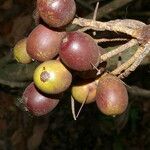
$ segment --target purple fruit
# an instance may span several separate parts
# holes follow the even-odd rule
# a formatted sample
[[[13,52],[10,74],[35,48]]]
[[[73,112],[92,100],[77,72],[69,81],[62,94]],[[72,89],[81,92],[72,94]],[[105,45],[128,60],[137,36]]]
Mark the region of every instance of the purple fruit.
[[[96,100],[97,106],[101,112],[105,114],[105,115],[109,115],[113,116],[118,115],[122,113],[126,110],[128,103],[128,94],[126,88],[121,80],[115,76],[109,74],[100,78],[98,84],[96,96]]]
[[[65,33],[66,32],[58,32],[51,30],[43,25],[40,24],[34,29],[33,30],[29,35],[27,39],[27,51],[30,56],[34,59],[42,62],[48,60],[52,59],[53,58],[58,54],[60,47],[61,42],[63,37]]]
[[[46,114],[50,112],[56,107],[59,102],[58,95],[52,95],[44,94],[38,90],[35,86],[33,82],[29,85],[28,85],[24,92],[22,97],[23,101],[24,104],[28,111],[32,112],[35,116],[41,116]]]
[[[99,58],[100,52],[99,54],[99,49],[98,45],[97,45],[92,37],[85,33],[79,32],[69,32],[63,40],[62,45],[61,43],[61,48],[59,52],[60,57],[64,63],[65,64],[70,68],[74,70],[81,71],[85,71],[93,69],[93,65],[97,66],[97,65]]]
[[[74,0],[37,0],[37,8],[41,18],[50,26],[53,27],[59,27],[64,26],[71,22],[74,17],[76,10],[76,5]]]

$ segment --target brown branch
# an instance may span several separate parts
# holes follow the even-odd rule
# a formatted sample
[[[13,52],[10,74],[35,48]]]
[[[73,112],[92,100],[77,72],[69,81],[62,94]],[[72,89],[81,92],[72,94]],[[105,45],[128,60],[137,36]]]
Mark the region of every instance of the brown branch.
[[[119,32],[124,33],[136,38],[136,34],[135,34],[136,29],[130,28],[134,22],[135,21],[131,21],[130,27],[129,24],[129,20],[125,21],[120,20],[118,19],[113,21],[103,22],[97,21],[93,21],[90,19],[79,18],[75,18],[72,23],[75,24],[80,25],[78,26],[86,27],[88,29],[92,29],[98,31],[104,31],[106,30],[115,32]],[[137,25],[136,26],[137,28]]]
[[[118,75],[125,71],[127,69],[133,64],[135,60],[139,58],[140,56],[144,51],[143,47],[139,47],[135,54],[127,61],[121,65],[121,66],[117,68],[113,71],[111,73],[114,75]]]
[[[120,20],[115,20],[107,22],[94,21],[89,19],[79,18],[75,18],[73,22],[73,23],[83,27],[81,30],[85,30],[92,29],[98,31],[104,31],[106,30],[116,32],[121,32],[129,35],[138,40],[132,39],[132,40],[116,49],[105,54],[100,57],[100,61],[105,61],[110,58],[118,54],[135,45],[139,43],[145,44],[145,46],[147,41],[147,43],[150,41],[149,36],[149,28],[148,24],[147,26],[143,23],[139,21],[135,20],[128,19]],[[112,74],[117,75],[119,75],[120,78],[122,78],[128,75],[138,67],[146,55],[148,55],[149,51],[149,44],[147,44],[147,49],[140,47],[139,48],[133,56],[127,61],[121,65],[113,71],[112,70]]]
[[[79,18],[75,18],[72,23],[75,24],[79,25],[80,26],[84,28],[79,29],[79,31],[84,32],[87,30],[94,29],[92,30],[100,31],[104,31],[106,30],[110,31],[119,32],[125,33],[133,37],[137,38],[138,34],[139,34],[138,29],[140,29],[147,25],[146,24],[140,21],[132,19],[126,19],[120,20],[122,19],[118,19],[111,21],[105,22],[97,21],[93,21],[90,19]]]
[[[96,43],[101,43],[108,42],[112,42],[123,41],[127,41],[129,39],[125,38],[116,38],[112,39],[103,38],[99,39],[94,39]]]
[[[99,8],[97,11],[98,12],[97,14],[97,18],[96,16],[97,20],[98,20],[104,16],[110,13],[111,12],[112,12],[117,9],[124,6],[125,5],[133,1],[134,0],[113,0],[113,1],[109,3],[104,6]],[[70,25],[72,26],[68,26],[67,30],[69,31],[72,30],[76,30],[79,28],[76,26]],[[92,13],[85,17],[85,18],[89,18],[87,19],[92,18],[93,18],[94,11],[93,13],[92,11]],[[98,0],[97,0],[93,2],[92,0],[92,4],[93,3],[100,1]],[[78,25],[77,23],[76,25]]]
[[[120,53],[133,46],[137,44],[138,44],[137,40],[133,39],[132,40],[125,44],[120,46],[120,47],[117,48],[107,53],[102,55],[100,58],[100,60],[105,61],[110,58]]]
[[[122,19],[118,19],[116,20],[115,21],[116,22],[118,22],[122,24],[122,25],[132,29],[138,29],[144,27],[146,24],[138,20],[130,19],[124,19],[120,20]],[[110,21],[110,22],[114,22],[114,21]]]
[[[143,49],[143,53],[140,54],[139,57],[137,57],[133,64],[126,70],[118,76],[120,77],[118,78],[122,78],[126,77],[138,67],[144,58],[150,51],[150,44],[146,44],[144,50]]]

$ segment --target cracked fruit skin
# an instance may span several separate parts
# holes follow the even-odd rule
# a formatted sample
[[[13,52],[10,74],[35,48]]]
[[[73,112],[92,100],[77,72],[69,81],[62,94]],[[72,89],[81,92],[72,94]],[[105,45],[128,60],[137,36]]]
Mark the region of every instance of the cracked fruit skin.
[[[49,26],[57,28],[60,27],[64,26],[71,22],[74,17],[76,10],[76,5],[74,0],[37,0],[37,8],[40,16]]]
[[[34,82],[37,87],[43,92],[49,94],[57,94],[62,92],[66,90],[70,85],[72,81],[72,76],[71,74],[63,64],[58,60],[49,60],[51,61],[46,61],[41,64],[35,69],[33,77]]]
[[[85,100],[85,104],[87,104],[91,103],[95,101],[96,93],[97,85],[95,81],[90,80],[86,80],[86,81],[81,82],[78,84],[72,86],[71,91],[72,95],[76,101],[80,102],[78,103],[83,103]]]
[[[105,114],[105,115],[109,115],[114,116],[118,115],[122,113],[126,110],[128,103],[128,94],[126,88],[123,83],[118,77],[108,74],[99,79],[96,95],[96,100],[97,106],[101,112]]]
[[[32,60],[32,59],[27,52],[26,46],[27,40],[27,38],[25,38],[17,42],[13,50],[13,54],[15,59],[19,62],[23,64],[27,64],[31,62]]]
[[[61,48],[59,52],[60,57],[64,63],[65,64],[70,68],[77,71],[83,71],[92,70],[93,68],[92,64],[96,66],[97,66],[97,62],[98,64],[100,54],[98,45],[96,43],[92,37],[85,33],[80,32],[76,31],[75,32],[71,32],[67,33],[66,37],[64,37],[63,41],[61,44]]]
[[[40,116],[45,115],[50,112],[56,107],[59,102],[59,96],[57,95],[51,95],[45,94],[38,90],[35,86],[33,82],[32,83],[28,85],[24,92],[22,97],[24,105],[25,105],[26,109],[32,113],[32,114],[36,116]]]
[[[29,35],[27,39],[27,51],[28,53],[32,58],[41,62],[49,60],[54,58],[58,53],[60,49],[60,45],[63,37],[65,34],[65,32],[58,32],[51,30],[43,25],[39,24],[36,28],[35,27]]]

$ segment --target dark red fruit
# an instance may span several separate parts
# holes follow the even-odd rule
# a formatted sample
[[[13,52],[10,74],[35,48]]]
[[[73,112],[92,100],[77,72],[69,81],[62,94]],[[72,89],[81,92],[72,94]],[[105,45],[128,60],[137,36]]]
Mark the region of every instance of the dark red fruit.
[[[41,18],[50,26],[55,27],[60,27],[68,24],[74,17],[76,10],[76,5],[74,1],[75,0],[37,0],[37,8]]]
[[[93,65],[97,66],[97,64],[99,57],[99,48],[95,42],[92,37],[85,33],[79,32],[71,32],[66,35],[66,36],[63,40],[60,51],[59,50],[60,57],[65,64],[70,68],[74,70],[80,71],[84,71],[88,70],[93,69]]]
[[[128,96],[127,91],[123,83],[120,79],[115,76],[109,74],[100,78],[98,84],[96,96],[96,101],[97,105],[101,112],[107,115],[111,115],[113,116],[118,115],[122,113],[126,110],[128,103]]]
[[[107,62],[105,61],[101,63],[97,66],[97,69],[96,69],[91,70],[83,71],[76,72],[78,76],[84,79],[95,78],[97,77],[97,72],[99,76],[100,75],[106,70]],[[99,51],[100,55],[103,55],[105,53],[105,49],[103,49],[103,48],[99,46]]]
[[[38,90],[35,86],[33,82],[25,89],[25,90],[22,97],[23,101],[24,104],[28,111],[32,112],[35,116],[41,116],[46,114],[52,111],[57,105],[59,101],[58,96],[59,95],[48,95],[44,94]]]
[[[58,53],[60,48],[60,44],[65,33],[66,32],[56,32],[40,24],[30,33],[27,39],[27,51],[30,56],[34,59],[40,61],[44,61],[49,60],[55,57]]]

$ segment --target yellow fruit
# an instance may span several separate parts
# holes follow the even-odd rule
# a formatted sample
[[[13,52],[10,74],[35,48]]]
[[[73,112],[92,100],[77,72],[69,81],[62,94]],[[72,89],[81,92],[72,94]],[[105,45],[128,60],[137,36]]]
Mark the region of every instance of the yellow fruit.
[[[95,80],[96,85],[98,85],[99,80],[101,77],[102,76],[97,76]]]
[[[32,59],[28,54],[26,50],[26,43],[27,39],[25,38],[17,42],[13,50],[14,58],[19,62],[25,64],[29,63],[33,60]]]
[[[45,93],[50,94],[57,94],[62,92],[66,90],[70,85],[72,81],[72,76],[70,72],[67,69],[60,61],[56,60],[49,60],[51,61],[46,61],[39,65],[35,70],[33,78],[35,84],[39,89]]]
[[[87,81],[80,83],[81,84],[73,85],[71,90],[72,94],[72,95],[76,101],[80,102],[78,103],[83,103],[85,100],[86,105],[87,104],[91,103],[95,101],[96,92],[97,86],[95,81]]]

